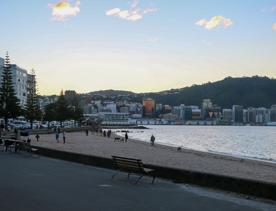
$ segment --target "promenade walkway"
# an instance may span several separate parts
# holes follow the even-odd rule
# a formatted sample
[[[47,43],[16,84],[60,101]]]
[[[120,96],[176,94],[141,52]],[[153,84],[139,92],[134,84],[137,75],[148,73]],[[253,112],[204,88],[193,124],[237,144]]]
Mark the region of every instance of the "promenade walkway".
[[[258,181],[265,183],[269,183],[276,184],[276,164],[267,162],[245,159],[235,158],[227,156],[194,151],[190,150],[183,150],[180,152],[175,148],[158,145],[152,147],[150,144],[134,140],[131,140],[126,143],[120,142],[114,142],[112,138],[110,139],[99,136],[93,135],[86,136],[85,133],[67,133],[67,139],[66,144],[62,144],[62,140],[60,143],[56,143],[55,138],[53,134],[45,135],[41,135],[40,141],[36,143],[34,136],[32,139],[32,144],[37,146],[64,151],[109,158],[113,155],[120,156],[139,158],[146,164],[168,167],[212,174]]]
[[[0,181],[0,210],[7,211],[86,211],[118,211],[132,211],[179,210],[196,211],[200,210],[209,211],[221,210],[234,211],[255,211],[259,210],[272,211],[276,209],[276,205],[265,203],[258,201],[248,200],[232,195],[190,186],[176,184],[158,179],[157,183],[153,185],[150,184],[151,178],[144,178],[138,185],[134,185],[135,180],[134,176],[129,182],[124,174],[119,175],[113,180],[110,179],[114,171],[58,160],[37,156],[31,156],[25,153],[14,154],[0,151],[0,164],[1,168]]]

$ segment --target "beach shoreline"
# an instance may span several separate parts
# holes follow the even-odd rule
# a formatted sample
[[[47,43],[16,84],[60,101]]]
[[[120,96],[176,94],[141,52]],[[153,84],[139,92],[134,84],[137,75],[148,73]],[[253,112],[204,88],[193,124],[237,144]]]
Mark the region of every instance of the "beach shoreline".
[[[32,137],[32,145],[35,146],[83,154],[98,156],[106,158],[111,158],[112,155],[131,157],[142,159],[145,164],[162,166],[209,173],[226,176],[233,176],[239,178],[243,178],[266,182],[276,183],[276,163],[246,158],[240,158],[231,156],[193,150],[184,148],[179,151],[174,147],[158,144],[151,147],[149,143],[138,140],[130,139],[127,143],[114,141],[114,137],[109,138],[93,134],[85,137],[85,133],[67,133],[67,144],[57,143],[56,142],[53,134],[41,135],[40,141],[36,142],[34,137]]]

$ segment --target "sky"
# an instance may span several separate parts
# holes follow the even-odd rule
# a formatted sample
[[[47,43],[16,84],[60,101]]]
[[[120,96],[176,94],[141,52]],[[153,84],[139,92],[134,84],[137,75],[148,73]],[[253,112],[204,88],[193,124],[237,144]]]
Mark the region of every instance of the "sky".
[[[62,1],[58,0],[12,0],[6,1],[0,0],[0,57],[4,57],[6,51],[8,51],[12,62],[25,69],[36,71],[40,94],[58,94],[62,90],[75,90],[80,93],[84,93],[97,90],[116,89],[143,92],[159,91],[173,88],[177,88],[219,80],[229,76],[235,77],[260,75],[276,78],[276,0],[240,0],[232,1],[210,0],[79,0]]]

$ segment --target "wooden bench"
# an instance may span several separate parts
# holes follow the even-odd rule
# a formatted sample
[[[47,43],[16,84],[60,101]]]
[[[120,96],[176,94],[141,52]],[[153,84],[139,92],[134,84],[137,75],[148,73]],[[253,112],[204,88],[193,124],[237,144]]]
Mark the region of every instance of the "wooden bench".
[[[152,185],[154,182],[156,177],[153,169],[150,169],[144,168],[142,161],[139,159],[128,158],[124,157],[112,156],[113,164],[114,168],[118,171],[119,171],[112,176],[112,179],[120,172],[125,172],[128,173],[128,179],[129,179],[131,174],[135,174],[140,175],[138,179],[136,180],[135,184],[136,184],[141,180],[143,176],[151,176],[153,177],[152,181]]]
[[[34,152],[38,151],[38,149],[32,148],[30,144],[30,141],[26,140],[27,141],[21,140],[10,139],[4,138],[0,138],[0,146],[4,147],[6,152],[9,150],[14,149],[14,152],[21,151]]]
[[[15,139],[5,138],[2,137],[0,143],[1,141],[1,147],[2,145],[5,149],[5,153],[6,152],[9,150],[14,149],[15,153],[16,151],[16,144]]]

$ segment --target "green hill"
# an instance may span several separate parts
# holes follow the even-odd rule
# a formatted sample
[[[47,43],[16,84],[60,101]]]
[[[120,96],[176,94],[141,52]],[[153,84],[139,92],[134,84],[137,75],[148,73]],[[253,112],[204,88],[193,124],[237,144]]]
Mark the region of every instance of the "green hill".
[[[254,106],[255,107],[262,107],[260,106],[269,107],[276,103],[276,79],[271,79],[267,77],[261,77],[256,76],[252,77],[233,78],[229,77],[223,80],[211,83],[208,83],[200,85],[193,85],[193,86],[180,89],[176,89],[157,93],[151,93],[139,94],[139,99],[136,100],[140,100],[144,97],[150,97],[156,100],[157,104],[158,103],[173,105],[178,105],[182,104],[189,105],[200,105],[203,99],[207,98],[211,99],[213,103],[217,104],[225,108],[229,108],[236,104],[245,106],[246,107]]]

